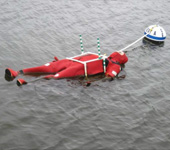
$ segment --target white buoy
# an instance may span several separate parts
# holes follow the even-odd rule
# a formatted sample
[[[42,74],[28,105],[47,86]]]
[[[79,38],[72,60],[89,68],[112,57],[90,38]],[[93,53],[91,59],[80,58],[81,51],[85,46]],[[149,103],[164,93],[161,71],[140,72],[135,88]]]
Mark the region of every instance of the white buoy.
[[[166,32],[165,31],[161,26],[157,25],[153,25],[149,26],[149,27],[145,29],[144,35],[146,35],[146,38],[153,41],[163,42],[166,38]]]

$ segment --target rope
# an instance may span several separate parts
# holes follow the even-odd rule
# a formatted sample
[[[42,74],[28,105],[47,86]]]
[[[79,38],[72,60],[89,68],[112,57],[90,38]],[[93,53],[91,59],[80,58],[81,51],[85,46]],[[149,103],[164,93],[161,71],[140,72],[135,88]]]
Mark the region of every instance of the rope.
[[[122,52],[121,51],[123,52],[124,51],[128,48],[134,45],[135,44],[148,35],[149,34],[147,34],[143,36],[138,39],[134,42],[124,48],[118,51]],[[130,49],[129,51],[131,51]]]
[[[155,26],[151,28],[148,33],[144,35],[135,41],[124,48],[118,51],[121,52],[122,52],[126,50],[127,51],[126,49],[132,46],[138,42],[152,32],[153,28],[157,27]],[[133,49],[129,50],[130,51]]]

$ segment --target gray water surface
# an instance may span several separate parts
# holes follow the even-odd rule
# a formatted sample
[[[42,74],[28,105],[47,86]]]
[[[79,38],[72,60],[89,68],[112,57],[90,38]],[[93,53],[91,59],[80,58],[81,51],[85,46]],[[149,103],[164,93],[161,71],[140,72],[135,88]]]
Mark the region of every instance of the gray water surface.
[[[170,21],[170,1],[166,0],[145,0],[141,1],[135,0],[92,0],[80,1],[76,0],[70,1],[36,0],[0,0],[0,7],[0,75],[0,150],[109,150],[166,150],[170,148],[170,65],[169,57],[170,55],[170,47],[169,36],[170,30],[169,25]],[[165,29],[167,36],[164,47],[145,45],[141,41],[132,47],[133,51],[127,53],[129,60],[126,66],[127,77],[123,80],[116,80],[109,82],[96,81],[89,87],[85,87],[75,81],[61,80],[42,80],[20,87],[16,87],[16,80],[12,82],[6,82],[4,79],[4,69],[9,67],[15,70],[41,65],[51,61],[55,55],[60,59],[71,56],[77,55],[81,53],[79,39],[79,35],[82,34],[84,47],[85,51],[97,52],[97,38],[100,37],[101,49],[101,54],[105,53],[108,55],[115,51],[123,48],[143,35],[145,28],[157,23]],[[25,76],[24,79],[28,81],[34,80],[35,77]]]

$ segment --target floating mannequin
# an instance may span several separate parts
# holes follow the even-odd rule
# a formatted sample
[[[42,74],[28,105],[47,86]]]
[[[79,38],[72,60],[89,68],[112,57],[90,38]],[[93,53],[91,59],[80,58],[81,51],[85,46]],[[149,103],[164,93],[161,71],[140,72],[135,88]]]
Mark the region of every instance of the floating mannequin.
[[[19,75],[46,75],[41,78],[42,79],[60,79],[65,78],[82,77],[83,75],[87,79],[89,75],[90,76],[100,74],[104,74],[106,78],[111,80],[112,79],[118,75],[122,69],[124,65],[128,60],[128,59],[125,53],[121,51],[115,52],[113,53],[108,57],[104,55],[101,55],[100,50],[100,45],[99,38],[97,38],[97,40],[98,54],[93,53],[89,52],[84,53],[83,44],[81,35],[80,34],[80,38],[81,50],[82,54],[77,56],[71,57],[64,59],[60,60],[59,61],[57,57],[53,57],[56,59],[53,61],[45,64],[41,66],[23,69],[18,71],[14,71],[13,69],[9,68],[8,67],[5,71],[5,79],[8,81],[12,81]],[[20,86],[27,83],[25,80],[21,78],[17,80],[17,85]],[[121,78],[125,77],[125,75],[122,75]]]
[[[41,66],[30,68],[23,69],[18,71],[14,71],[13,69],[9,68],[8,67],[5,71],[5,78],[7,81],[11,81],[15,79],[18,75],[47,75],[42,77],[44,78],[42,79],[58,79],[76,77],[84,76],[87,77],[92,75],[96,75],[101,73],[105,73],[106,78],[112,79],[118,75],[122,69],[124,64],[129,60],[124,52],[114,52],[108,57],[104,56],[100,56],[101,58],[96,54],[90,53],[85,53],[81,55],[70,58],[59,60],[57,58],[53,61]],[[22,79],[18,79],[17,81],[17,85],[19,86],[23,84],[24,84],[28,83]],[[105,66],[104,64],[103,62],[105,62]]]

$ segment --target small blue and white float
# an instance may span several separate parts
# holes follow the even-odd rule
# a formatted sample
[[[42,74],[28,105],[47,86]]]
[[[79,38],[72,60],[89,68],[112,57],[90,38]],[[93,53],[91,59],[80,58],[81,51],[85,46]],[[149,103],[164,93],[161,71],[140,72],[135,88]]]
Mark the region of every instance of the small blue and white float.
[[[159,42],[163,42],[166,38],[166,32],[165,31],[161,26],[157,25],[153,25],[149,26],[149,27],[145,29],[144,35],[147,35],[145,37],[150,40],[152,41]]]

